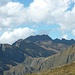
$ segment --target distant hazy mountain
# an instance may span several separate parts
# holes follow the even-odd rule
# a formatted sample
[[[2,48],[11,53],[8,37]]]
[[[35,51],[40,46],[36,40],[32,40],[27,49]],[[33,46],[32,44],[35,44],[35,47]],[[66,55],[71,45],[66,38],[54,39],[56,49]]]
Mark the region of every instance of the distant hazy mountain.
[[[45,70],[47,69],[56,67],[62,65],[73,62],[75,59],[75,46],[72,44],[75,44],[75,40],[71,39],[73,40],[69,40],[63,39],[62,40],[58,39],[53,40],[52,38],[47,35],[38,35],[34,36],[31,36],[25,39],[20,39],[15,42],[11,45],[7,44],[0,44],[0,75],[23,75],[27,73],[31,73],[37,71]]]

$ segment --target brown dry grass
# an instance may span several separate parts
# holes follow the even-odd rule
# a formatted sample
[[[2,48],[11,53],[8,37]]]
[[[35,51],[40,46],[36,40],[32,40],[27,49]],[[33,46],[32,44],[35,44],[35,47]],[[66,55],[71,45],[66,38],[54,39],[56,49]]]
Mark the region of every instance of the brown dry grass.
[[[61,67],[56,68],[52,70],[49,70],[41,72],[30,74],[26,74],[29,75],[75,75],[75,63],[71,63],[73,64],[69,64]]]

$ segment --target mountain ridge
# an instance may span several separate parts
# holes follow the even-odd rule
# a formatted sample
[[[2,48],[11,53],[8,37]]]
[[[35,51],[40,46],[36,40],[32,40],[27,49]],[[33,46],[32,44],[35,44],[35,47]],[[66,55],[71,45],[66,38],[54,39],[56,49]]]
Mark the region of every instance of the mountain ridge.
[[[64,50],[68,47],[74,44],[75,42],[75,40],[73,39],[69,40],[63,39],[59,40],[61,39],[53,39],[47,35],[43,34],[45,35],[41,35],[31,36],[25,39],[25,40],[33,42],[38,45],[46,49],[47,50],[51,50],[51,49],[56,52],[59,52]],[[38,38],[39,36],[39,39],[43,39],[45,40],[38,40]],[[45,38],[45,37],[46,37],[47,38]],[[46,41],[46,39],[47,39],[47,40]]]
[[[70,51],[66,49],[68,49],[68,47],[71,47],[71,50],[73,46],[74,47],[75,45],[72,44],[75,44],[75,40],[71,39],[73,40],[66,40],[67,42],[65,43],[59,41],[63,41],[61,40],[57,40],[57,41],[52,39],[52,38],[47,35],[37,35],[35,36],[31,36],[25,39],[20,39],[13,43],[12,45],[8,44],[0,44],[0,70],[2,74],[0,75],[3,75],[3,72],[5,72],[5,75],[8,75],[9,72],[9,75],[12,75],[12,73],[16,72],[15,73],[14,75],[18,75],[18,74],[22,73],[22,75],[23,75],[23,72],[26,73],[31,73],[37,71],[39,71],[53,67],[53,66],[56,67],[60,65],[65,64],[71,61],[68,60],[71,60],[71,57],[74,61],[73,56],[74,58],[74,53],[73,51],[72,56],[68,54],[70,53],[71,55],[71,52],[67,52],[68,55],[68,57],[65,53],[66,53],[66,51]],[[63,62],[61,62],[57,63],[57,59],[58,60],[60,56],[62,57],[60,58],[63,60],[65,61]],[[63,59],[62,58],[64,56],[64,54],[65,54],[66,57],[67,58]],[[73,42],[69,44],[66,44],[70,42],[71,41]],[[22,70],[19,72],[17,71]],[[13,68],[15,68],[15,72],[14,69]],[[54,64],[51,63],[53,62]],[[39,40],[38,38],[39,36]],[[33,37],[33,41],[32,39]],[[63,56],[62,56],[61,55],[62,55],[63,55]],[[20,68],[22,69],[19,69]]]

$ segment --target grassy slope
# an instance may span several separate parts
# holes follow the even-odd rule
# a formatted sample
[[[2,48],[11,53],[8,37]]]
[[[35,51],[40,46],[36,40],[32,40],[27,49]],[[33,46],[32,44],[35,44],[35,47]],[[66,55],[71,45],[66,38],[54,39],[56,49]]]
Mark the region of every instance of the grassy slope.
[[[52,70],[49,70],[41,72],[30,74],[26,74],[29,75],[75,75],[75,63],[71,63],[73,64],[69,64],[61,67],[56,68]]]

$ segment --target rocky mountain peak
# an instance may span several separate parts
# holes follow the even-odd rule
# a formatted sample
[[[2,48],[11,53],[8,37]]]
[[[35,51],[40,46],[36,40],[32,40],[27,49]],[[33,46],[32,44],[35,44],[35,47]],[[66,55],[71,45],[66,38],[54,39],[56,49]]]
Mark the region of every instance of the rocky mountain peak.
[[[40,41],[48,41],[49,40],[50,41],[51,40],[52,42],[52,38],[47,35],[44,34],[42,35],[31,36],[25,39],[25,40],[29,40],[30,41],[35,42],[39,40]]]

